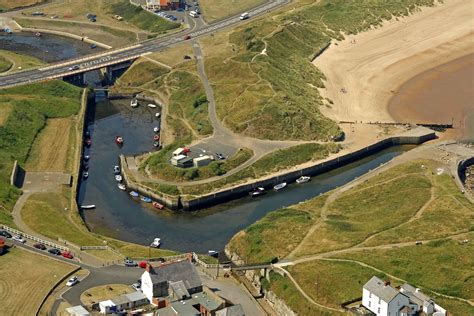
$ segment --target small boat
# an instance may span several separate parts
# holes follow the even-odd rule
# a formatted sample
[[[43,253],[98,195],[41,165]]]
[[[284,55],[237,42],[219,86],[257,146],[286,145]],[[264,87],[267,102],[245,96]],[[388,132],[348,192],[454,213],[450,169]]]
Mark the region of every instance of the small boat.
[[[83,159],[85,160],[83,161],[87,161],[90,160],[90,155],[84,155]]]
[[[153,144],[154,147],[159,147],[160,145],[161,144],[157,141],[156,140]]]
[[[90,147],[92,143],[92,141],[89,137],[87,140],[86,138],[85,145],[88,147]]]
[[[160,241],[162,240],[159,238],[155,238],[153,242],[150,245],[150,247],[157,248],[159,248],[161,244]]]
[[[161,136],[157,134],[156,135],[155,134],[153,138],[154,140],[155,141],[159,141],[160,137]]]
[[[81,205],[81,209],[93,209],[97,206],[94,205]]]
[[[278,191],[286,187],[287,185],[287,183],[285,182],[278,184],[274,186],[274,190],[277,191]]]
[[[120,146],[123,145],[124,141],[122,137],[120,136],[116,136],[115,139],[116,144]]]
[[[138,106],[138,100],[134,98],[133,100],[132,98],[130,105],[131,103],[131,107],[133,107],[133,108]]]
[[[308,176],[302,176],[296,180],[296,183],[300,184],[308,182],[310,179],[310,177]]]
[[[121,170],[120,172],[120,168],[117,164],[115,167],[114,165],[114,174],[120,174]]]
[[[88,164],[84,164],[83,167],[83,169],[87,171],[89,169],[89,165]]]
[[[160,114],[159,112],[155,114],[155,117],[159,118],[161,114],[161,112]]]
[[[154,129],[153,129],[155,133],[157,133],[161,130],[160,129],[159,127],[154,127]]]
[[[153,202],[152,204],[153,206],[154,207],[158,209],[163,209],[164,207],[165,206],[157,202]]]
[[[135,197],[139,197],[139,194],[137,192],[133,191],[132,190],[129,194],[130,196]]]
[[[97,48],[97,45],[96,44],[92,44],[91,43],[90,48],[93,49]]]
[[[41,33],[40,32],[36,32],[35,35],[37,37],[41,37]]]
[[[148,104],[147,106],[151,108],[155,108],[158,107],[154,104]]]
[[[90,138],[90,131],[88,130],[86,130],[85,134],[86,138]]]
[[[208,255],[212,257],[218,257],[219,252],[214,250],[208,250]]]
[[[126,190],[126,186],[124,184],[120,183],[119,182],[118,187],[120,190],[125,191]]]
[[[123,179],[121,175],[115,175],[115,179],[117,182],[121,182]]]
[[[265,194],[265,192],[263,191],[265,191],[263,187],[259,187],[257,188],[253,191],[248,194],[253,197],[259,196]]]
[[[151,203],[152,201],[152,199],[148,197],[143,196],[141,197],[141,201],[142,201],[146,203]]]
[[[86,171],[85,171],[82,173],[82,177],[85,179],[87,179],[89,175],[90,174]]]

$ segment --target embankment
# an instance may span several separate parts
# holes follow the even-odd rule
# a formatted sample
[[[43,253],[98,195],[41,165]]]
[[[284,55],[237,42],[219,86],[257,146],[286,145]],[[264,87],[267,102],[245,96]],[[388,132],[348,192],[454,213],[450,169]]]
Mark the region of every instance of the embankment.
[[[173,210],[182,209],[188,211],[210,207],[246,196],[258,187],[263,187],[270,190],[275,185],[284,182],[291,183],[303,175],[315,176],[335,169],[377,153],[392,146],[412,144],[417,145],[436,138],[435,131],[422,127],[418,127],[400,135],[387,138],[366,147],[333,159],[315,164],[311,166],[303,168],[273,177],[243,185],[240,185],[217,192],[197,197],[189,198],[185,196],[180,196],[172,197],[157,194],[150,189],[136,183],[128,177],[126,172],[128,168],[125,157],[120,157],[122,172],[129,188],[133,189],[145,196],[147,196],[164,204],[169,208]]]

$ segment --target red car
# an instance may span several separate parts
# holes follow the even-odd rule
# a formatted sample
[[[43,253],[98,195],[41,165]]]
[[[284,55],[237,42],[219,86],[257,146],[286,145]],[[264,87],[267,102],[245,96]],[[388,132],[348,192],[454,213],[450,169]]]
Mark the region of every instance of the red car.
[[[190,35],[186,35],[184,38],[184,40],[188,40],[192,38],[191,37]]]
[[[146,269],[145,268],[147,267],[147,262],[143,261],[140,261],[142,262],[138,262],[140,263],[138,264],[140,268]]]
[[[73,255],[69,252],[68,251],[64,251],[62,254],[62,255],[64,258],[73,259]]]
[[[35,248],[36,248],[40,250],[46,250],[46,246],[45,245],[40,243],[37,243],[33,245],[34,247]]]

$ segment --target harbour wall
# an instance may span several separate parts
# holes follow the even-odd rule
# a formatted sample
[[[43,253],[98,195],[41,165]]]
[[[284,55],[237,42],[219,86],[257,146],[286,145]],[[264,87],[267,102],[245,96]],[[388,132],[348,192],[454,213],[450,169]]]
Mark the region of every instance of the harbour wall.
[[[412,135],[408,134],[387,138],[369,146],[347,154],[338,157],[331,160],[319,163],[309,167],[303,168],[267,179],[239,186],[215,193],[188,200],[182,198],[181,202],[183,210],[194,210],[209,207],[246,196],[258,187],[263,187],[270,190],[275,185],[284,182],[290,183],[302,176],[315,176],[343,166],[377,153],[392,146],[403,145],[418,145],[432,139],[437,138],[434,131],[429,130],[421,135]]]
[[[457,167],[457,174],[455,178],[457,182],[458,181],[459,181],[458,185],[462,188],[464,193],[465,193],[466,198],[470,200],[473,204],[474,202],[474,197],[468,189],[467,191],[465,187],[466,179],[466,169],[470,166],[474,164],[474,157],[470,157],[462,160],[458,162]]]
[[[259,187],[263,187],[266,189],[271,189],[277,184],[284,182],[291,183],[303,175],[310,176],[315,176],[335,169],[377,153],[392,146],[405,145],[418,145],[430,140],[435,139],[436,135],[434,131],[426,128],[417,128],[423,132],[407,133],[397,136],[389,137],[371,145],[336,158],[270,178],[246,184],[236,186],[222,191],[193,198],[188,198],[184,196],[171,196],[158,194],[151,188],[136,183],[128,177],[126,171],[128,168],[125,157],[121,156],[120,161],[123,176],[129,188],[139,193],[163,204],[171,210],[177,210],[182,209],[186,211],[196,210],[213,206],[247,196],[252,191]]]

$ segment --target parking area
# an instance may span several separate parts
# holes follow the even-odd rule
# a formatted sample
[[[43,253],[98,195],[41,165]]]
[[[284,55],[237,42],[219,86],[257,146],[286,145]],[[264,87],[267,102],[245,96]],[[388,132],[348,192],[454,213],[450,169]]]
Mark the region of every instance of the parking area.
[[[213,139],[208,140],[202,140],[199,144],[190,147],[191,150],[188,156],[192,158],[195,158],[206,155],[210,155],[214,156],[217,161],[218,159],[218,153],[226,158],[233,156],[237,152],[238,148],[232,146],[224,143],[217,142]]]

